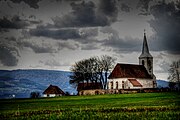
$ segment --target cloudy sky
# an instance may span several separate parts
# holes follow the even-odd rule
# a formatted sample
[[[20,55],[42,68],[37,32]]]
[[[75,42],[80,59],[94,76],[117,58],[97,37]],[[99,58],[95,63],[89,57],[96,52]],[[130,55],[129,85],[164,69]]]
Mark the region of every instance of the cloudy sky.
[[[94,56],[109,55],[116,58],[118,63],[123,63],[138,64],[138,58],[141,53],[144,30],[145,28],[150,51],[154,58],[154,72],[158,79],[167,79],[168,75],[168,67],[171,62],[180,58],[180,32],[179,34],[180,26],[180,1],[176,0],[98,0],[23,0],[0,0],[0,69],[40,69],[63,70],[69,70],[71,65],[82,59]]]

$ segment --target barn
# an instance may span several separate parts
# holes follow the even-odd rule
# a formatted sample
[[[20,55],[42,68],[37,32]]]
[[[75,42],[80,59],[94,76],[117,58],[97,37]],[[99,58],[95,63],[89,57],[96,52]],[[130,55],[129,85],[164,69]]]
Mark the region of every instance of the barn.
[[[58,86],[50,85],[43,93],[43,97],[53,97],[60,96],[64,96],[65,94]]]

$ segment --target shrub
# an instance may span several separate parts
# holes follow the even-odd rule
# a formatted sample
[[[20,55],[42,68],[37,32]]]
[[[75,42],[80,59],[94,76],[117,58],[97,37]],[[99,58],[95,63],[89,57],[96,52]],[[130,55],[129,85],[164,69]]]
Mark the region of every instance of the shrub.
[[[30,94],[30,98],[39,98],[40,97],[40,93],[38,92],[31,92]]]

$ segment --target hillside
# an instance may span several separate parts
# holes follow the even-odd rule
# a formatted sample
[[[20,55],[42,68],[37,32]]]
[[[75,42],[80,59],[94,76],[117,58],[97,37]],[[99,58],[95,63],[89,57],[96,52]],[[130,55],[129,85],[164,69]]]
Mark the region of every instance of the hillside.
[[[42,93],[50,84],[59,86],[65,93],[66,91],[72,94],[74,93],[75,94],[77,93],[76,89],[69,84],[69,76],[71,73],[72,72],[64,71],[45,70],[14,70],[10,71],[6,70],[0,70],[0,98],[10,98],[13,94],[17,97],[15,98],[27,98],[29,97],[31,92],[36,91]],[[168,87],[168,82],[166,81],[161,80],[157,80],[157,83],[159,88],[164,87]]]
[[[161,88],[164,87],[162,88],[169,87],[169,82],[164,80],[156,80],[157,82],[157,87],[159,88]]]
[[[14,70],[10,71],[4,70],[0,70],[0,98],[6,98],[11,97],[12,94],[16,95],[17,98],[27,98],[29,97],[31,92],[36,91],[42,93],[50,84],[59,86],[64,92],[76,93],[76,91],[69,83],[69,74],[70,76],[71,72],[62,71],[46,70]]]

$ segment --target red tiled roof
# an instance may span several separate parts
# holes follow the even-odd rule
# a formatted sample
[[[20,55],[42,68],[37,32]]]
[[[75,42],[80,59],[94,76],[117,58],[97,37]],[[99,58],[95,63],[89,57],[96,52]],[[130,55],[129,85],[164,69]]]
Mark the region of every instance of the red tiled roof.
[[[101,89],[101,85],[102,87],[101,83],[97,82],[99,83],[79,83],[77,89],[77,91],[83,90],[94,89]]]
[[[57,86],[51,85],[42,93],[45,94],[60,94],[65,95],[65,93]]]
[[[108,78],[110,79],[119,78],[152,78],[148,73],[146,69],[143,65],[139,65],[127,64],[122,64],[118,63],[115,67],[113,71],[111,73]]]
[[[142,87],[142,85],[135,79],[128,79],[134,87]]]

